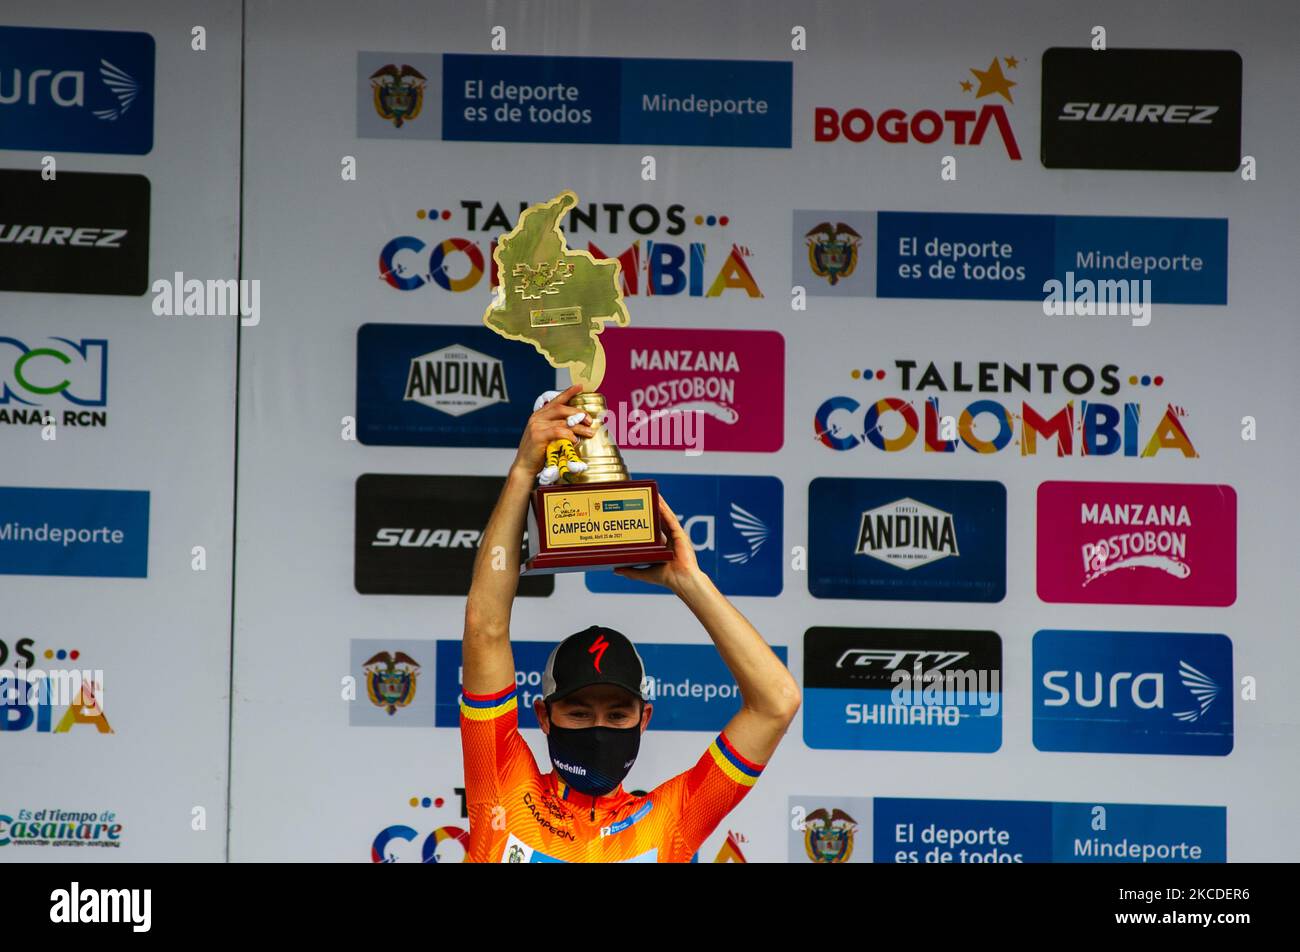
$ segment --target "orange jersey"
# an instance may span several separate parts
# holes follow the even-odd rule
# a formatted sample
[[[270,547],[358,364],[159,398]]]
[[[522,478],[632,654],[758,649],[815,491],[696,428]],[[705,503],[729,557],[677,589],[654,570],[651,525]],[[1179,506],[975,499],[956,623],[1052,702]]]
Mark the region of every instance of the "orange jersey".
[[[644,796],[632,796],[620,786],[607,796],[595,797],[573,790],[553,771],[542,775],[526,741],[519,734],[516,690],[513,686],[490,695],[462,694],[460,719],[465,773],[466,804],[470,828],[467,862],[688,862],[708,836],[754,785],[763,768],[736,753],[723,733],[719,735],[692,768],[663,783]]]

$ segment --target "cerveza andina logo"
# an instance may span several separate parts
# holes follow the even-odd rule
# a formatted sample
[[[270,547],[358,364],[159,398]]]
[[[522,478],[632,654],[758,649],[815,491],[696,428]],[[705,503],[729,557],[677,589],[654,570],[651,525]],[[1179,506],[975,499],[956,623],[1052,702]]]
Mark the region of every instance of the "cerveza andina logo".
[[[862,513],[856,554],[871,556],[904,569],[909,569],[950,556],[959,556],[953,515],[908,498]]]
[[[1199,457],[1185,426],[1186,409],[1169,402],[1161,406],[1128,399],[1119,404],[1102,398],[1116,397],[1126,387],[1157,394],[1167,381],[1162,374],[1122,372],[1118,364],[978,361],[944,363],[902,359],[893,361],[893,369],[854,369],[849,376],[858,383],[856,395],[834,395],[822,402],[814,417],[815,436],[826,448],[842,451],[868,444],[886,452],[916,451],[954,454],[961,447],[982,454],[995,454],[1015,445],[1021,457],[1038,455],[1041,443],[1053,446],[1055,456],[1111,456],[1148,459],[1161,454]],[[995,394],[968,399],[963,406],[951,394]],[[887,386],[906,396],[878,392]]]
[[[973,103],[980,103],[978,111],[967,108],[924,108],[911,113],[899,108],[857,107],[845,109],[818,106],[814,111],[814,141],[831,142],[842,138],[852,142],[864,142],[874,137],[885,143],[934,143],[940,140],[958,146],[980,146],[991,128],[995,130],[1010,160],[1021,160],[1021,152],[1004,104],[1014,104],[1013,89],[1019,82],[1010,78],[1018,71],[1022,61],[1013,55],[992,59],[987,68],[970,68],[958,84],[962,96]],[[986,97],[1000,97],[1001,102],[993,100],[981,102]]]
[[[731,214],[714,208],[690,212],[683,204],[592,202],[577,204],[560,222],[572,248],[582,248],[598,258],[617,258],[621,265],[622,290],[625,296],[641,295],[733,298],[741,293],[754,300],[763,296],[749,263],[750,250],[733,239]],[[488,287],[501,286],[493,253],[498,238],[511,230],[518,215],[533,203],[520,200],[517,211],[507,212],[500,201],[461,200],[456,209],[414,209],[414,223],[407,232],[387,240],[379,254],[379,277],[393,288],[407,292],[432,285],[453,293],[479,288],[486,276]],[[549,271],[507,276],[507,280],[535,289],[538,300],[566,275]]]
[[[403,400],[420,403],[452,416],[460,416],[491,405],[509,402],[503,361],[461,345],[455,344],[411,359]]]

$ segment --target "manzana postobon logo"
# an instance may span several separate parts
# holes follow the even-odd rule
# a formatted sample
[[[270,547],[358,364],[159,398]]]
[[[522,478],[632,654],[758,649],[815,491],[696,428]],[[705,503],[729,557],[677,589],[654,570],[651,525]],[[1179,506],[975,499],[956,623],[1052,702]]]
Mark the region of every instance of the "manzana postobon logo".
[[[6,26],[0,28],[0,149],[144,155],[151,151],[153,143],[155,42],[147,33]]]
[[[940,361],[908,358],[888,361],[874,367],[852,369],[839,393],[825,398],[813,416],[814,435],[823,446],[840,452],[870,447],[885,452],[954,454],[961,453],[1133,458],[1198,458],[1187,423],[1187,410],[1166,400],[1166,376],[1148,369],[1123,369],[1117,364],[1046,361]]]
[[[1040,484],[1037,495],[1037,588],[1040,599],[1054,603],[1228,606],[1236,601],[1237,557],[1237,496],[1232,486],[1177,483],[1074,482],[1050,481]]]

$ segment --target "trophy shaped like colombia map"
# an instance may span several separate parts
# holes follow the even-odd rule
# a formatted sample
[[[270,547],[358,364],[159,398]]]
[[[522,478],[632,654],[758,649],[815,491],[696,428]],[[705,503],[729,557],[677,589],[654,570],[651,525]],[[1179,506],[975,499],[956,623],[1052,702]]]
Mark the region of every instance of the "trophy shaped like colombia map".
[[[567,190],[549,202],[531,207],[522,213],[513,231],[501,238],[494,253],[500,284],[496,298],[483,317],[486,325],[507,338],[529,342],[556,368],[568,368],[574,382],[582,384],[585,391],[596,391],[604,377],[605,357],[598,336],[607,320],[626,326],[630,319],[623,299],[619,261],[612,259],[597,259],[587,252],[568,248],[559,226],[565,214],[578,202],[576,194]]]
[[[602,569],[667,561],[673,557],[661,524],[657,486],[652,480],[629,480],[627,468],[602,419],[606,411],[605,400],[596,390],[605,375],[605,354],[598,338],[608,320],[626,326],[630,319],[623,299],[619,261],[568,248],[559,224],[579,199],[569,190],[548,202],[525,209],[512,231],[500,239],[494,254],[499,283],[495,299],[484,315],[484,324],[504,337],[529,342],[553,367],[566,369],[583,390],[570,403],[596,420],[595,434],[578,442],[576,449],[566,441],[556,441],[546,448],[548,467],[560,444],[564,453],[586,465],[580,472],[566,473],[561,482],[535,487],[528,514],[528,557],[521,569],[525,574]]]

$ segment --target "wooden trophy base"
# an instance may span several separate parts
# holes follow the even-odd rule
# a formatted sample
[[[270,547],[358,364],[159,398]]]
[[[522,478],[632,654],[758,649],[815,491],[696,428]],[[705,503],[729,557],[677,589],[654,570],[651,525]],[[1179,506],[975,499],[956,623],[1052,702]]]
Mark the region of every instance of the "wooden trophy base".
[[[671,561],[674,556],[660,521],[658,485],[652,480],[621,480],[580,484],[558,484],[534,489],[527,513],[528,557],[520,569],[521,576],[610,569],[626,566],[640,566]]]

